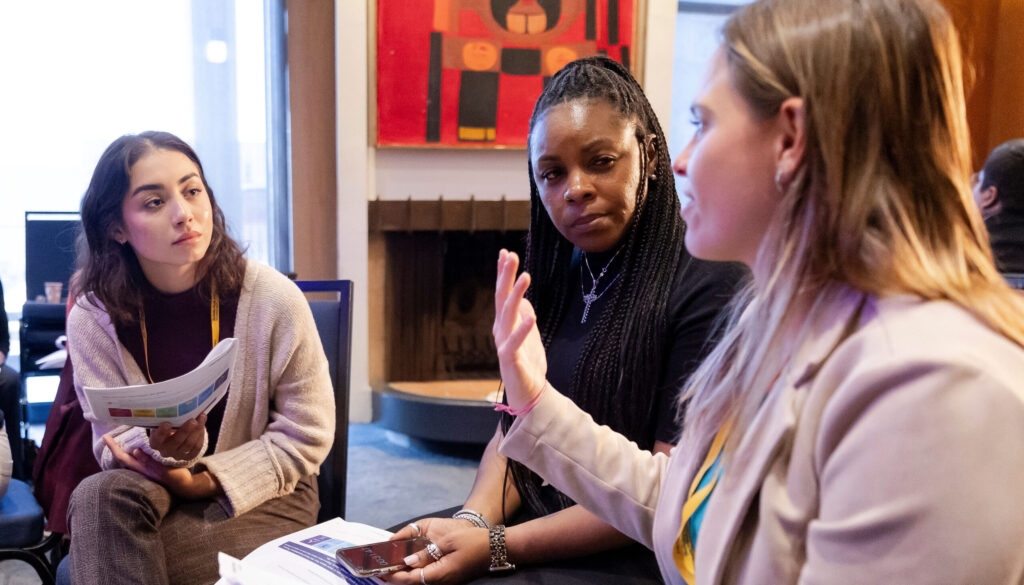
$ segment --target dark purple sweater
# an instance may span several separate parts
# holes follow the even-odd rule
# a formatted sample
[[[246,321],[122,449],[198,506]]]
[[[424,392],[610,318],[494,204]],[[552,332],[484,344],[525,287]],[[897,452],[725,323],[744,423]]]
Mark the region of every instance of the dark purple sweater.
[[[190,371],[200,364],[212,348],[211,340],[210,302],[207,295],[200,294],[198,286],[181,293],[163,294],[148,284],[143,292],[148,342],[149,370],[153,382],[159,382],[179,376]],[[116,326],[118,339],[126,347],[145,375],[146,365],[140,326],[137,322],[127,326]],[[233,336],[238,300],[238,295],[220,296],[220,340]],[[209,442],[208,453],[214,453],[227,400],[225,395],[208,414],[206,426]]]

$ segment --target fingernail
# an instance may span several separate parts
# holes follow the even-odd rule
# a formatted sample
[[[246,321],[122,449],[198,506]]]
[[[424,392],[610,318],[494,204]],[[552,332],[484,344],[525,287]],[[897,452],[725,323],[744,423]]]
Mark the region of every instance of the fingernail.
[[[412,564],[413,563],[417,561],[417,555],[413,554],[406,557],[403,560],[404,563],[411,566]]]

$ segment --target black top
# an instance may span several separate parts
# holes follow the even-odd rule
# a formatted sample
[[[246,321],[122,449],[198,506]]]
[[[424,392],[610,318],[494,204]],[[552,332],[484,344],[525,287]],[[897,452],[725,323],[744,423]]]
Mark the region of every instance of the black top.
[[[646,428],[644,436],[625,436],[644,448],[653,448],[655,440],[673,444],[678,440],[680,429],[677,419],[677,401],[683,385],[712,347],[709,338],[720,314],[739,288],[748,271],[740,264],[696,260],[684,248],[680,255],[668,306],[669,324],[666,333],[670,346],[665,355],[665,363],[658,365],[661,372],[660,382],[648,396],[635,398],[653,401],[655,417]],[[585,305],[583,295],[590,292],[593,284],[590,270],[595,277],[608,264],[607,273],[598,280],[597,295],[604,292],[620,269],[622,260],[611,251],[599,254],[587,253],[587,264],[583,264],[580,253],[575,254],[570,274],[569,303],[565,315],[549,345],[546,353],[548,364],[547,378],[551,385],[571,399],[575,399],[572,385],[573,371],[585,344],[586,338],[608,304],[611,293],[593,301],[585,323],[581,323]],[[553,486],[545,485],[539,495],[550,509],[562,508],[566,503]]]
[[[707,354],[711,345],[707,342],[716,319],[737,290],[747,270],[738,264],[703,261],[696,259],[683,249],[680,256],[668,308],[670,317],[668,333],[670,346],[662,370],[661,383],[653,392],[658,419],[650,425],[650,434],[645,437],[627,437],[641,445],[652,445],[655,440],[673,444],[679,436],[679,427],[675,420],[677,398],[684,382]],[[548,349],[548,379],[555,388],[562,389],[571,397],[573,370],[583,348],[587,335],[599,318],[611,295],[603,296],[592,303],[586,322],[580,323],[585,306],[582,289],[590,293],[592,281],[586,265],[582,261],[571,271],[570,299],[565,316],[552,339]],[[614,253],[592,254],[586,255],[590,269],[596,277]],[[621,258],[615,258],[596,288],[599,295],[617,274],[621,264]]]
[[[10,346],[9,323],[5,308],[2,282],[0,282],[0,350],[5,356],[9,356]]]
[[[149,370],[153,382],[165,381],[186,373],[198,366],[212,349],[210,303],[208,292],[201,294],[198,285],[184,292],[173,294],[161,293],[147,283],[143,296],[148,342]],[[146,363],[139,323],[128,326],[117,326],[116,330],[119,340],[128,350],[145,376]],[[233,336],[238,302],[238,295],[226,297],[220,294],[220,341]],[[206,426],[209,444],[207,452],[214,452],[227,400],[225,395],[208,414]]]
[[[1014,213],[1004,212],[991,217],[985,222],[990,234],[991,245],[998,270],[1004,273],[1024,273],[1024,218]]]

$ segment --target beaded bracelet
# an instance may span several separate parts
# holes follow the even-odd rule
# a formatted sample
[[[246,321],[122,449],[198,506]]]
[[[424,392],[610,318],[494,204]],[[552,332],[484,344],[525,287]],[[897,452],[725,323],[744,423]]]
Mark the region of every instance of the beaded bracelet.
[[[546,384],[530,403],[519,409],[513,409],[508,405],[500,403],[496,403],[493,410],[500,412],[506,412],[513,416],[520,416],[528,413],[538,404],[540,399],[547,387]]]

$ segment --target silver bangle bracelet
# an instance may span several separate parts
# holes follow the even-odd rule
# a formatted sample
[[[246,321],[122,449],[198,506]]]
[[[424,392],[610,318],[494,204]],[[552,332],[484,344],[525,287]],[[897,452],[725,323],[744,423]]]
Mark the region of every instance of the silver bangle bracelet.
[[[461,519],[469,521],[470,523],[479,528],[490,529],[491,527],[485,518],[480,513],[470,509],[461,509],[451,516],[454,519]]]

